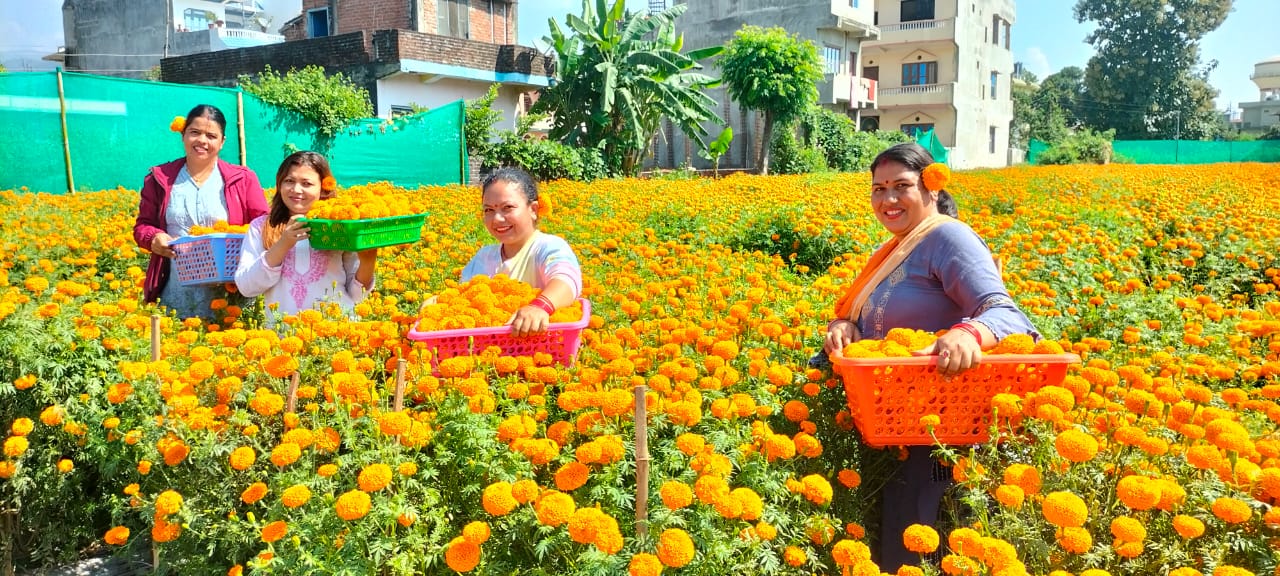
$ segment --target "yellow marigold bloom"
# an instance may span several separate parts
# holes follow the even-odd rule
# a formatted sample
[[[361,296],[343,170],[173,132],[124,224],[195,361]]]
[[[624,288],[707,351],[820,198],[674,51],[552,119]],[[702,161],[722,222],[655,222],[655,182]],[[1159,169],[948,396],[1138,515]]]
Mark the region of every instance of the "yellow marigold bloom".
[[[11,458],[17,458],[23,455],[29,449],[29,440],[24,436],[11,436],[5,440],[3,446],[4,456]]]
[[[921,554],[929,554],[936,550],[940,542],[940,538],[937,532],[931,527],[919,524],[913,524],[906,529],[903,534],[903,541],[905,548],[909,551]]]
[[[1221,565],[1216,568],[1212,574],[1212,576],[1255,576],[1254,572],[1248,570],[1243,568],[1227,565]]]
[[[646,553],[638,553],[633,555],[628,565],[628,576],[657,576],[663,571],[663,565],[661,561],[657,556]]]
[[[555,483],[557,488],[564,492],[570,492],[584,485],[587,481],[589,477],[589,470],[586,465],[575,461],[563,465],[555,474]]]
[[[147,460],[142,460],[138,462],[137,469],[140,475],[148,475],[151,470],[152,466],[151,462]]]
[[[520,504],[524,504],[532,502],[537,499],[540,489],[535,481],[528,479],[523,479],[516,482],[512,485],[512,494],[515,500]]]
[[[539,523],[546,526],[557,527],[566,523],[572,518],[576,511],[576,506],[571,496],[557,491],[552,490],[541,495],[537,500],[535,506],[535,513]]]
[[[1049,523],[1060,528],[1082,527],[1087,519],[1088,509],[1084,501],[1072,492],[1060,491],[1048,494],[1042,505],[1042,514]]]
[[[940,417],[935,414],[928,414],[919,418],[919,424],[927,428],[934,428],[940,425],[941,421]]]
[[[165,516],[171,515],[177,513],[181,508],[183,501],[183,497],[178,492],[171,490],[166,490],[159,495],[155,502],[155,510],[158,515]]]
[[[775,527],[768,523],[760,520],[754,527],[757,535],[761,540],[768,541],[774,540],[777,536],[777,531]]]
[[[1252,515],[1252,510],[1248,504],[1238,499],[1227,497],[1221,497],[1212,502],[1211,509],[1214,515],[1225,522],[1232,524],[1239,524],[1248,521]]]
[[[1169,572],[1168,576],[1203,576],[1203,573],[1193,568],[1187,567],[1179,567]]]
[[[256,503],[262,499],[268,492],[268,487],[263,482],[255,482],[243,491],[241,497],[242,502],[251,505]]]
[[[1091,435],[1075,428],[1071,428],[1058,434],[1055,440],[1055,447],[1060,456],[1072,462],[1081,463],[1089,461],[1097,454],[1099,447],[1097,439]]]
[[[445,556],[446,564],[453,570],[457,572],[468,572],[474,569],[478,566],[480,558],[480,547],[461,538],[455,538],[446,549]]]
[[[1121,516],[1116,518],[1111,522],[1110,529],[1113,536],[1117,539],[1127,542],[1141,542],[1146,539],[1147,534],[1146,530],[1142,523],[1131,517],[1125,516]]]
[[[330,477],[337,473],[338,469],[337,465],[331,464],[325,464],[320,466],[317,470],[317,474],[322,477]]]
[[[832,488],[829,482],[821,476],[814,474],[803,477],[801,481],[804,487],[804,495],[809,501],[822,506],[830,503],[832,496]]]
[[[996,347],[989,352],[993,354],[1030,354],[1035,350],[1036,344],[1033,338],[1029,335],[1020,333],[1010,335],[999,341]]]
[[[727,340],[723,340],[713,343],[711,350],[711,355],[721,358],[727,361],[736,357],[739,353],[739,347],[735,342]]]
[[[253,449],[247,446],[243,446],[235,449],[229,457],[229,461],[230,465],[234,470],[241,471],[248,469],[256,462],[256,455]]]
[[[1123,504],[1132,509],[1141,511],[1153,509],[1161,501],[1161,483],[1146,477],[1137,475],[1131,475],[1123,478],[1117,483],[1117,496]]]
[[[682,509],[692,504],[694,496],[692,489],[686,484],[676,481],[665,481],[660,489],[660,495],[664,505],[668,508],[674,510]]]
[[[1124,558],[1135,558],[1141,555],[1144,550],[1144,544],[1141,542],[1129,542],[1118,539],[1113,543],[1113,547],[1117,555]]]
[[[116,546],[121,546],[127,543],[130,533],[129,528],[122,526],[116,526],[107,531],[104,537],[104,542],[109,545]]]
[[[301,449],[305,449],[313,444],[315,439],[314,433],[310,430],[306,428],[299,427],[288,431],[281,438],[281,443],[292,443],[297,445]]]
[[[338,517],[346,521],[350,521],[357,520],[364,517],[369,511],[371,507],[371,498],[367,493],[357,490],[352,490],[340,495],[335,504],[335,511]]]
[[[1062,549],[1070,553],[1077,554],[1085,554],[1093,545],[1093,541],[1092,536],[1087,529],[1080,527],[1068,527],[1057,530],[1055,536],[1055,540]]]
[[[398,473],[403,476],[412,476],[418,472],[418,466],[415,462],[407,461],[398,465],[397,470]]]
[[[1007,508],[1017,509],[1022,507],[1025,497],[1025,493],[1022,488],[1016,485],[1008,484],[1002,484],[995,490],[995,496],[998,502],[1003,506]]]
[[[1112,576],[1108,571],[1101,569],[1086,569],[1079,574],[1079,576]]]
[[[261,538],[264,543],[273,543],[283,538],[288,533],[288,525],[283,521],[274,521],[264,526],[261,531]]]
[[[738,516],[743,520],[750,521],[755,521],[759,519],[763,511],[764,504],[762,499],[754,490],[744,487],[733,489],[730,494],[731,498],[735,499],[741,506],[741,512]]]
[[[288,508],[296,508],[305,504],[310,500],[312,493],[306,485],[300,484],[295,484],[284,491],[281,497],[281,501],[284,506]]]
[[[474,521],[467,524],[463,530],[463,539],[467,542],[478,545],[483,543],[489,539],[491,532],[488,524],[480,521]]]
[[[798,567],[804,564],[807,560],[807,555],[804,550],[796,546],[787,546],[784,551],[783,556],[784,561],[790,566],[794,567]]]
[[[1280,507],[1276,506],[1271,506],[1263,516],[1263,523],[1274,529],[1280,528]]]
[[[685,531],[677,528],[672,528],[663,531],[659,537],[656,549],[657,556],[663,565],[672,568],[680,568],[688,564],[694,559],[696,552],[692,540]]]
[[[954,554],[948,554],[941,559],[940,567],[944,573],[950,576],[964,576],[980,574],[982,570],[981,565],[974,560],[967,557]]]
[[[976,556],[981,552],[981,536],[977,531],[970,528],[957,528],[948,535],[948,544],[952,552],[963,555]]]
[[[363,468],[358,477],[358,485],[360,489],[365,492],[376,492],[384,489],[389,486],[393,478],[393,473],[389,465],[381,463],[375,463]]]
[[[270,458],[273,464],[279,467],[285,467],[290,465],[298,460],[301,454],[300,446],[287,442],[278,445],[273,449]]]
[[[410,415],[404,411],[382,413],[378,419],[380,431],[384,434],[391,436],[398,436],[409,431],[412,421]]]
[[[1038,494],[1042,485],[1042,479],[1039,470],[1035,467],[1024,464],[1012,464],[1006,468],[1003,477],[1004,483],[1017,486],[1023,490],[1024,494]]]
[[[833,558],[837,566],[852,566],[857,563],[871,560],[871,555],[870,548],[864,543],[852,540],[842,540],[836,543],[832,550]]]
[[[33,421],[28,418],[17,418],[11,425],[11,434],[15,436],[26,436],[33,430],[34,426]]]
[[[518,504],[512,493],[512,485],[504,481],[499,481],[491,484],[484,489],[482,496],[482,503],[485,510],[490,514],[494,516],[503,516],[515,509]]]

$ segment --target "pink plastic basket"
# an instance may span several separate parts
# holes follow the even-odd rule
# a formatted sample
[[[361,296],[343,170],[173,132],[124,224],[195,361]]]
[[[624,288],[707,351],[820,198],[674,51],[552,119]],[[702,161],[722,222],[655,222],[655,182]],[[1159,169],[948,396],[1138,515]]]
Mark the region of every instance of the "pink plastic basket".
[[[574,362],[581,340],[582,330],[590,323],[591,307],[589,300],[579,299],[583,314],[580,321],[550,324],[546,332],[519,338],[512,336],[510,327],[506,326],[421,332],[417,330],[417,323],[407,334],[408,339],[426,343],[433,351],[433,367],[441,360],[464,355],[479,355],[492,345],[501,348],[503,356],[530,356],[540,352],[550,354],[558,364],[568,366]]]
[[[173,260],[174,268],[179,283],[185,286],[215,284],[233,282],[235,273],[239,263],[241,247],[245,235],[237,233],[218,233],[206,235],[183,237],[173,240],[170,245],[177,255]]]

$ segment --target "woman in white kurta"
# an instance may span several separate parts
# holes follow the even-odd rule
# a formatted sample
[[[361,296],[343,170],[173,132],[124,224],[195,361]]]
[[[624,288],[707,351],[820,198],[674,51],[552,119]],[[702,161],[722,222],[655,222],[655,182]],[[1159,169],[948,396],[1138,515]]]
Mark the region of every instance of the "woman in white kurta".
[[[529,304],[518,309],[510,321],[513,334],[518,336],[545,331],[549,325],[549,317],[555,310],[573,304],[582,292],[582,277],[579,263],[569,244],[563,238],[538,231],[537,226],[540,212],[545,213],[548,204],[540,201],[536,181],[524,170],[509,167],[497,169],[482,181],[482,198],[483,218],[486,229],[498,242],[481,248],[464,268],[460,278],[464,282],[478,275],[493,276],[501,273],[541,290],[540,294]]]
[[[315,152],[296,152],[284,160],[277,174],[277,191],[268,214],[252,221],[243,244],[236,279],[237,289],[247,297],[263,296],[267,312],[266,324],[273,325],[276,317],[295,314],[324,302],[336,303],[349,314],[373,286],[377,249],[354,252],[315,250],[309,244],[309,229],[300,221],[317,199],[330,196],[336,188],[327,160]]]

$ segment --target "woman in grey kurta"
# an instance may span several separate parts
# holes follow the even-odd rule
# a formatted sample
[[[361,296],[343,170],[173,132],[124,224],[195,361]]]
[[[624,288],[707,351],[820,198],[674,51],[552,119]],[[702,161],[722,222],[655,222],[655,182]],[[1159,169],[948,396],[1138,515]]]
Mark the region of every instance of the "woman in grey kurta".
[[[988,246],[969,226],[953,218],[954,201],[945,190],[945,175],[940,181],[924,175],[934,159],[920,146],[910,143],[897,145],[880,154],[872,164],[872,205],[878,219],[894,236],[868,263],[867,282],[856,282],[838,308],[838,317],[829,324],[823,352],[814,359],[821,363],[827,354],[837,355],[847,343],[863,338],[882,339],[895,327],[935,332],[948,329],[927,352],[938,356],[938,371],[952,376],[980,363],[982,350],[994,347],[999,340],[1017,332],[1039,338],[1039,334],[1009,296]],[[953,483],[948,470],[934,465],[931,446],[915,446],[908,449],[908,458],[884,486],[878,561],[880,570],[893,573],[902,565],[918,563],[919,555],[905,550],[901,534],[910,524],[935,524],[944,492]],[[950,174],[942,169],[930,174]]]

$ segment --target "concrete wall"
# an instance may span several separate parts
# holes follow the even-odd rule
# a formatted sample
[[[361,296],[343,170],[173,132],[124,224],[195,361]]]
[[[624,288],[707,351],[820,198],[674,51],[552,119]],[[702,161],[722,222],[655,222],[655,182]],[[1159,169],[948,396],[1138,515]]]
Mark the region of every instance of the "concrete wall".
[[[414,104],[432,109],[440,107],[460,99],[471,100],[484,95],[491,83],[449,78],[431,78],[415,74],[397,73],[377,81],[379,101],[376,113],[381,117],[391,117],[391,106],[406,106]],[[513,86],[502,86],[492,108],[501,113],[502,119],[494,126],[495,130],[511,130],[515,128],[516,112],[521,90]]]
[[[140,79],[153,67],[157,65],[165,51],[166,33],[171,29],[165,0],[133,0],[126,2],[115,0],[70,0],[64,4],[64,28],[72,34],[67,41],[66,70],[81,71],[120,77]]]
[[[837,29],[841,18],[870,25],[874,16],[874,0],[860,0],[857,8],[851,8],[849,0],[697,0],[685,3],[689,8],[677,21],[677,31],[684,35],[685,51],[728,43],[743,25],[782,28],[814,43],[821,53],[823,45],[838,48],[841,54],[841,70],[848,71],[850,52],[861,53],[861,42],[857,36]],[[735,103],[730,102],[724,89],[715,89],[706,93],[720,103],[719,114],[734,130],[734,138],[729,151],[721,160],[720,168],[754,169],[754,153],[763,124],[758,113],[743,110]],[[646,163],[647,167],[675,168],[687,162],[695,168],[711,168],[711,163],[697,156],[697,143],[686,138],[677,128],[664,123],[662,132],[653,144],[654,155]],[[834,103],[837,98],[833,94],[833,75],[828,75],[818,86],[822,102],[832,109],[849,113],[848,102]],[[717,137],[722,127],[708,124],[708,140]],[[706,62],[707,72],[714,76],[720,75],[713,62]],[[855,74],[860,74],[860,66],[855,59],[853,67]]]
[[[1259,131],[1280,124],[1280,101],[1269,101],[1240,103],[1242,111],[1241,118],[1241,126],[1242,130]]]

